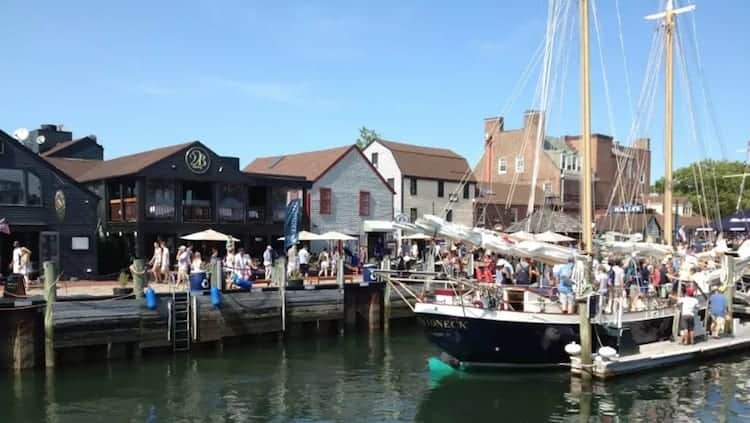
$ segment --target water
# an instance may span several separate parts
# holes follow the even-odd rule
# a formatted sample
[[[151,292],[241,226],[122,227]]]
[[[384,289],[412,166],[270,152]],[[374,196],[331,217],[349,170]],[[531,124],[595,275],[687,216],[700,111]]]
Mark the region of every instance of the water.
[[[416,327],[395,330],[390,336],[365,334],[230,347],[222,353],[206,352],[183,356],[145,357],[141,363],[119,362],[60,368],[47,377],[44,371],[26,373],[21,376],[0,375],[0,422],[199,422],[384,422],[388,421],[453,422],[507,421],[512,422],[581,421],[580,413],[592,421],[635,421],[654,422],[677,421],[750,421],[750,354],[623,379],[605,384],[595,383],[586,390],[565,372],[519,372],[484,374],[454,373],[441,378],[427,370],[426,359],[438,352],[424,341]]]

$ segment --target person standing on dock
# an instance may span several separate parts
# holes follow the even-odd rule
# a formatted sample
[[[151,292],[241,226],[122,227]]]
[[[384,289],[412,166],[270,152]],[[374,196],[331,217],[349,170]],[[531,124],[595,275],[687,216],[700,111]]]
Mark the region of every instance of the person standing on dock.
[[[330,261],[329,255],[325,247],[319,255],[319,266],[320,268],[318,274],[319,278],[321,276],[327,277],[329,273]]]
[[[698,305],[698,301],[694,296],[694,291],[690,289],[686,291],[686,296],[681,297],[678,301],[677,304],[681,306],[681,325],[683,329],[682,339],[681,343],[685,345],[692,345],[694,342],[694,335],[695,313]]]
[[[161,263],[162,259],[161,248],[158,241],[154,243],[154,253],[149,263],[151,267],[154,278],[155,283],[162,283],[161,270]]]
[[[11,265],[11,270],[13,274],[21,274],[22,249],[21,245],[19,241],[13,241],[13,247]]]
[[[573,288],[573,282],[572,278],[574,266],[574,258],[570,257],[565,265],[562,265],[559,269],[559,273],[556,275],[559,282],[558,290],[563,314],[571,314],[575,313],[575,296]]]
[[[309,266],[310,254],[304,244],[298,253],[299,265],[299,270],[304,279],[308,276]]]
[[[183,245],[179,247],[178,252],[176,257],[178,270],[177,275],[177,280],[176,287],[182,286],[180,285],[184,283],[187,285],[190,265],[190,255],[189,251],[186,246]]]
[[[166,244],[167,243],[163,240],[160,241],[161,259],[161,274],[164,280],[170,281],[169,275],[170,269],[170,258],[169,249]]]
[[[728,310],[728,304],[726,296],[720,291],[719,287],[715,285],[712,288],[712,293],[709,299],[711,317],[712,321],[711,328],[712,335],[714,338],[718,338],[722,335],[724,331],[726,315]]]
[[[265,279],[270,281],[272,279],[273,263],[273,249],[271,245],[268,245],[266,249],[263,254],[263,263],[265,274]]]

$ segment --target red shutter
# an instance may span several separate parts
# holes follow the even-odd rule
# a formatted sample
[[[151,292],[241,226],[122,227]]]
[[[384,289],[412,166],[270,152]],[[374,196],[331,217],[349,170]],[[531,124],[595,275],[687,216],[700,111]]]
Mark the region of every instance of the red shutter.
[[[360,191],[359,196],[359,216],[370,216],[370,193],[366,191]]]
[[[331,203],[332,197],[332,193],[330,188],[320,188],[319,193],[320,197],[319,202],[320,200],[320,214],[330,215],[332,213],[331,209],[332,209]]]
[[[311,202],[311,193],[308,191],[305,196],[304,211],[305,209],[305,216],[310,216]]]

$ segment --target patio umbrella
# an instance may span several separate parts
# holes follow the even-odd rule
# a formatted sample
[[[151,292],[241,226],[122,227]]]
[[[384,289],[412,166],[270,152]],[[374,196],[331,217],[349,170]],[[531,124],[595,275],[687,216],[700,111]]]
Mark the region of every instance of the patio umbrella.
[[[415,234],[414,234],[402,237],[402,239],[411,240],[429,240],[433,238],[427,234],[417,233]]]
[[[240,240],[232,236],[210,229],[198,232],[181,237],[181,239],[185,240],[194,241],[219,241],[223,242],[229,240],[236,242]]]
[[[301,241],[306,241],[323,240],[320,235],[307,231],[300,231],[298,234],[298,240]],[[281,237],[277,239],[280,240],[285,240],[285,237]]]
[[[536,235],[536,240],[546,242],[553,243],[568,242],[573,241],[576,239],[563,235],[550,231],[546,231],[546,232]]]
[[[330,231],[324,233],[319,236],[318,240],[334,240],[341,241],[356,240],[357,238],[338,232],[334,231]]]

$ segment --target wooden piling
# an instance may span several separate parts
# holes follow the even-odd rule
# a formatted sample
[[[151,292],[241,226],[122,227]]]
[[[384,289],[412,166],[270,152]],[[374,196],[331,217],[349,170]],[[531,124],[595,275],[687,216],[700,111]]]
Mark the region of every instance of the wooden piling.
[[[343,289],[344,285],[345,278],[344,277],[344,258],[340,256],[336,264],[336,278],[337,284],[340,289]]]
[[[725,324],[725,334],[734,334],[733,321],[733,303],[735,283],[735,263],[736,259],[733,257],[725,254],[723,258],[723,266],[725,270],[726,279],[725,282],[725,294],[728,306]],[[707,331],[711,330],[707,327]]]
[[[45,363],[46,367],[55,367],[54,334],[53,305],[56,300],[56,285],[58,277],[55,263],[51,261],[46,261],[43,263],[44,275],[44,295],[46,303],[45,310],[44,326],[45,340]]]
[[[389,331],[389,324],[391,316],[391,302],[390,298],[391,294],[391,285],[389,281],[384,277],[380,277],[381,282],[384,282],[383,313],[383,327],[385,331]],[[381,270],[390,270],[390,257],[385,257],[381,263]]]
[[[287,257],[281,256],[276,261],[276,265],[274,269],[274,272],[279,288],[281,310],[282,332],[286,332],[286,293],[287,275],[286,271],[287,265]]]
[[[142,299],[144,295],[145,271],[145,263],[144,259],[134,259],[133,264],[133,269],[132,274],[134,286],[134,293],[136,299]]]
[[[592,358],[592,334],[588,308],[589,298],[587,295],[583,300],[578,300],[579,330],[580,344],[581,348],[580,357],[582,367],[582,371],[581,373],[583,377],[591,377],[591,367],[593,363]]]

